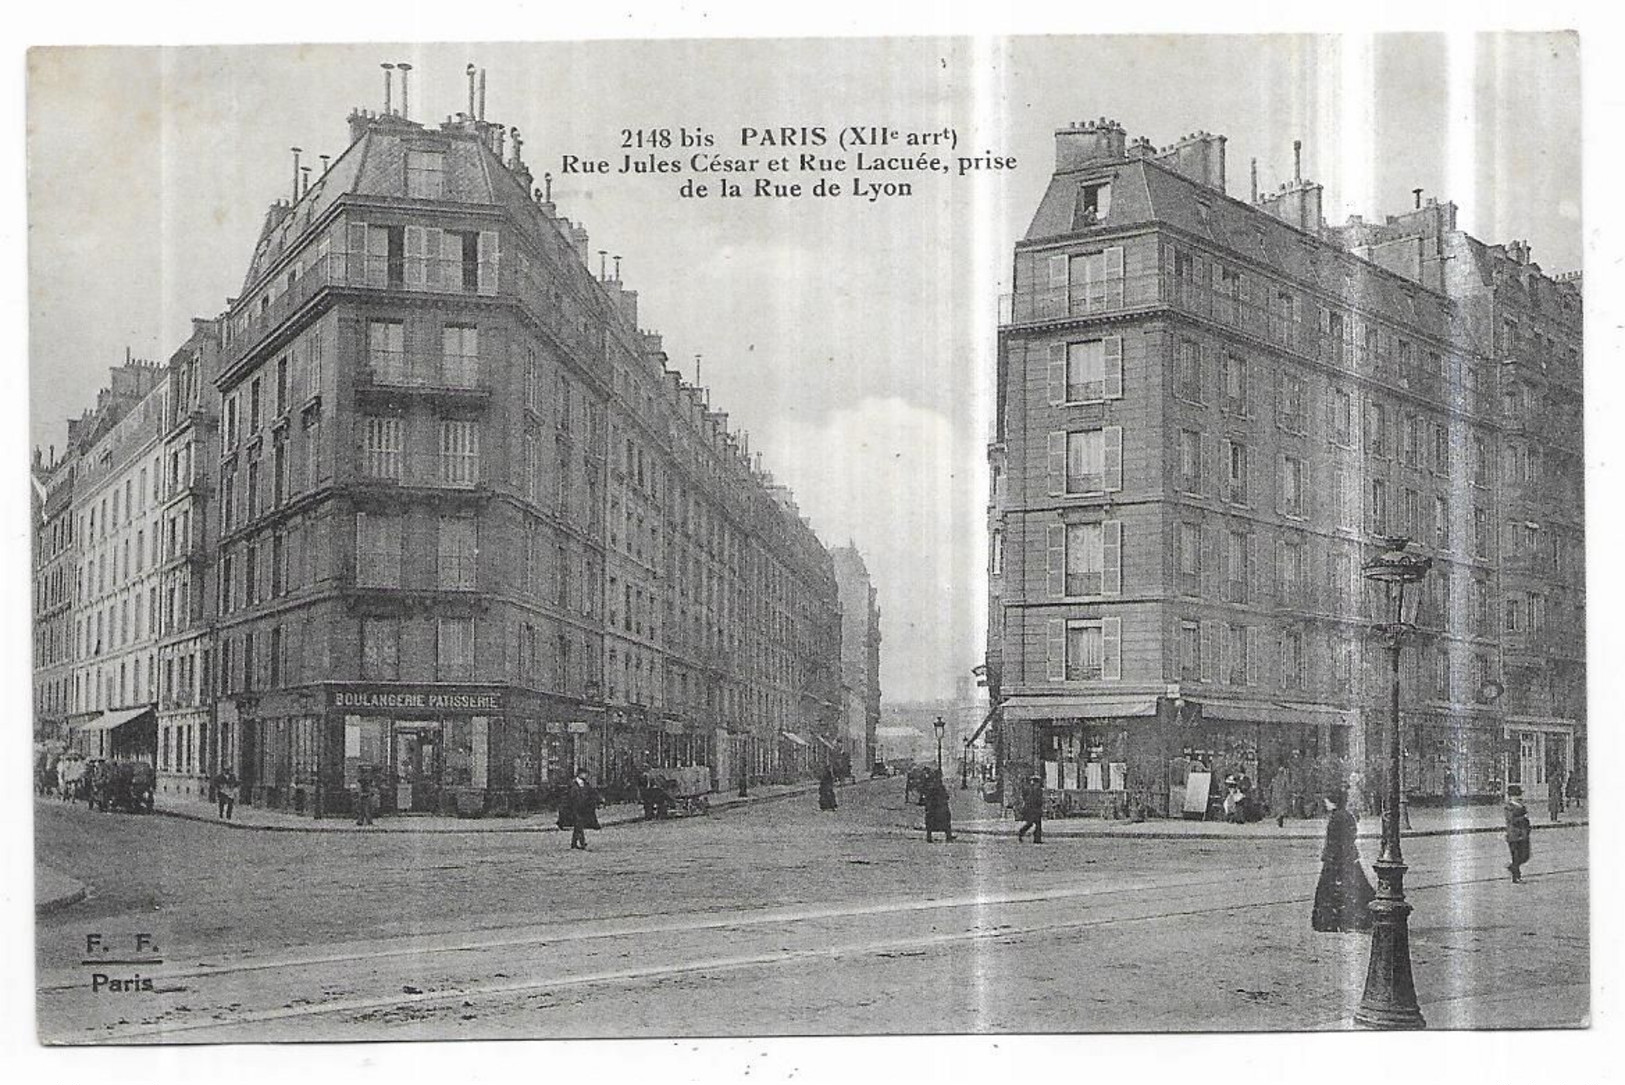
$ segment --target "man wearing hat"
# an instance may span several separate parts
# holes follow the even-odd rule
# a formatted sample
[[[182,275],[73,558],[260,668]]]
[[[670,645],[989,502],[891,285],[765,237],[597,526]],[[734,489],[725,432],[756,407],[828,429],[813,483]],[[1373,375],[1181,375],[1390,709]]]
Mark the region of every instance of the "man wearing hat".
[[[1029,777],[1022,795],[1021,815],[1025,822],[1018,830],[1018,841],[1022,841],[1030,828],[1033,832],[1033,843],[1042,844],[1042,826],[1044,803],[1044,793],[1042,776],[1034,775]]]

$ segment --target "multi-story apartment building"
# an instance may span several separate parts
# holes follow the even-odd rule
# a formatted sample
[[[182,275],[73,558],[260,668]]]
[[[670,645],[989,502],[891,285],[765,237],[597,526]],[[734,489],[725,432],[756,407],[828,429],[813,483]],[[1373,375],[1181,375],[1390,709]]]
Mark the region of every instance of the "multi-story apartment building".
[[[1454,230],[1454,208],[1435,205],[1378,227],[1324,228],[1320,186],[1299,179],[1247,204],[1224,195],[1224,138],[1198,132],[1161,151],[1104,120],[1057,131],[1056,172],[1014,259],[1014,292],[999,329],[997,427],[991,448],[989,685],[1002,715],[998,740],[1009,770],[1037,772],[1080,804],[1131,798],[1159,811],[1179,802],[1177,764],[1199,761],[1264,782],[1290,767],[1306,782],[1380,753],[1388,683],[1364,632],[1385,613],[1359,572],[1380,536],[1416,538],[1434,559],[1417,620],[1423,634],[1405,654],[1407,785],[1416,795],[1487,796],[1510,778],[1543,779],[1547,752],[1571,765],[1583,721],[1582,511],[1578,501],[1578,289]],[[1497,350],[1496,323],[1514,312],[1526,361]],[[1540,493],[1528,463],[1533,450],[1568,494]],[[1539,425],[1513,408],[1534,389],[1545,397]],[[1503,532],[1540,560],[1519,562],[1497,545]],[[1540,641],[1526,635],[1531,593],[1540,597]],[[1561,677],[1551,688],[1511,676],[1514,668]]]
[[[72,504],[76,458],[70,453],[59,458],[53,445],[48,457],[35,450],[31,472],[33,524],[33,652],[34,736],[38,740],[61,740],[67,738],[67,719],[72,709],[74,631],[73,609],[78,573]]]
[[[881,635],[878,593],[862,556],[855,544],[832,550],[842,613],[841,657],[843,686],[847,704],[843,740],[844,749],[850,755],[853,769],[866,775],[872,767],[872,754],[875,749],[875,730],[879,724],[881,696],[879,669]]]
[[[157,488],[161,520],[157,555],[159,624],[156,758],[160,791],[185,795],[207,795],[210,777],[233,751],[221,748],[211,681],[215,609],[213,559],[217,526],[212,517],[220,403],[213,384],[219,365],[221,336],[219,320],[193,319],[194,333],[170,358],[167,369],[168,396],[163,424]]]
[[[363,770],[382,775],[384,809],[494,811],[530,806],[582,764],[612,785],[629,782],[642,762],[711,764],[722,786],[738,771],[771,776],[809,729],[833,719],[838,679],[838,608],[830,558],[802,519],[783,504],[700,393],[666,368],[659,340],[636,328],[636,295],[587,267],[588,235],[557,214],[501,127],[464,114],[432,129],[391,111],[350,116],[350,146],[317,178],[271,209],[242,289],[226,314],[221,348],[215,661],[220,749],[254,801],[317,813],[344,809]]]
[[[74,664],[71,721],[79,748],[93,756],[152,756],[156,732],[157,647],[160,636],[159,573],[161,444],[169,390],[164,371],[153,363],[130,361],[111,372],[112,382],[95,411],[70,427],[69,447],[77,455],[71,509],[77,546],[73,642]]]

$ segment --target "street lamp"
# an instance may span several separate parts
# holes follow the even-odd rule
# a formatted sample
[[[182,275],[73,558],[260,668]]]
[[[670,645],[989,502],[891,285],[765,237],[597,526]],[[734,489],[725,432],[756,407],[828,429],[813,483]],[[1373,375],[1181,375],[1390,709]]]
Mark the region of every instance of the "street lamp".
[[[942,744],[946,726],[944,719],[939,715],[932,724],[936,736],[937,750],[937,772],[940,779],[942,772]]]
[[[1382,552],[1361,567],[1364,578],[1385,586],[1394,619],[1377,626],[1389,652],[1391,668],[1391,729],[1389,737],[1387,801],[1382,812],[1381,853],[1373,865],[1377,875],[1376,896],[1369,907],[1373,917],[1372,942],[1364,993],[1353,1021],[1359,1026],[1387,1029],[1420,1029],[1426,1025],[1417,1003],[1408,944],[1408,916],[1413,908],[1404,900],[1403,881],[1406,870],[1401,853],[1400,805],[1403,797],[1400,715],[1400,655],[1403,639],[1415,627],[1406,620],[1414,612],[1415,598],[1407,605],[1405,586],[1419,583],[1431,569],[1431,559],[1409,549],[1410,540],[1403,537],[1381,538]]]

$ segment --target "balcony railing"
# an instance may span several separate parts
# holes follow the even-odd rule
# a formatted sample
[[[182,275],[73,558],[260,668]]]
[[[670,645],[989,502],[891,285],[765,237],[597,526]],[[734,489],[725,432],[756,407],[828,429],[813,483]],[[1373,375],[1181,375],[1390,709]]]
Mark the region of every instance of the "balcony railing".
[[[360,476],[367,482],[406,487],[470,490],[482,484],[481,465],[477,457],[471,462],[463,457],[443,456],[437,453],[415,453],[403,451],[390,454],[363,451]]]
[[[421,357],[398,351],[374,351],[369,355],[368,364],[361,371],[359,385],[364,388],[415,390],[487,391],[481,380],[482,368],[479,358],[466,356]]]

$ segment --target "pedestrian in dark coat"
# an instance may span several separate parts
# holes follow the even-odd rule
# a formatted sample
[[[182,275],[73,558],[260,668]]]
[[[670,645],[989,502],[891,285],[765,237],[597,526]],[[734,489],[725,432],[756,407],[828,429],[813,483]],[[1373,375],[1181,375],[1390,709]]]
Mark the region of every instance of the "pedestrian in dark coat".
[[[1507,796],[1504,808],[1507,841],[1511,860],[1507,867],[1514,883],[1521,883],[1521,867],[1529,861],[1531,856],[1531,825],[1527,808],[1523,802],[1521,786],[1515,784],[1507,786]]]
[[[1322,870],[1316,890],[1311,919],[1313,929],[1320,932],[1370,930],[1373,922],[1368,907],[1375,893],[1360,863],[1357,845],[1357,818],[1347,809],[1348,801],[1347,791],[1339,789],[1325,799],[1328,821],[1322,857]]]
[[[1549,821],[1558,822],[1565,807],[1564,800],[1564,791],[1565,775],[1562,768],[1555,765],[1548,773],[1548,803]]]
[[[926,784],[924,792],[925,822],[927,843],[933,842],[933,833],[941,832],[948,843],[955,839],[951,826],[950,796],[940,775],[933,773]]]
[[[837,808],[834,774],[832,768],[826,768],[820,781],[819,788],[819,804],[821,811],[831,811]]]
[[[560,806],[558,824],[560,828],[568,827],[572,829],[570,848],[587,850],[585,829],[599,830],[600,826],[596,812],[599,802],[598,792],[588,781],[584,770],[578,770],[568,786],[564,800]]]
[[[215,784],[218,818],[229,820],[233,819],[234,809],[238,796],[239,784],[233,770],[228,768],[216,777]]]
[[[1024,840],[1026,832],[1031,829],[1033,833],[1033,843],[1042,844],[1044,801],[1044,791],[1042,777],[1034,775],[1028,779],[1022,793],[1020,812],[1024,822],[1018,830],[1018,842]]]

